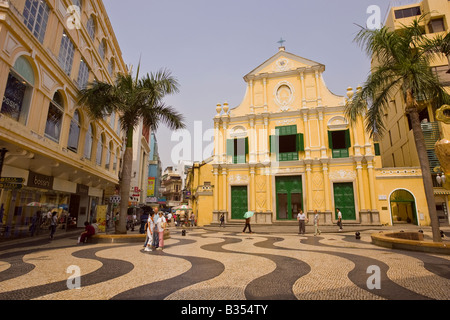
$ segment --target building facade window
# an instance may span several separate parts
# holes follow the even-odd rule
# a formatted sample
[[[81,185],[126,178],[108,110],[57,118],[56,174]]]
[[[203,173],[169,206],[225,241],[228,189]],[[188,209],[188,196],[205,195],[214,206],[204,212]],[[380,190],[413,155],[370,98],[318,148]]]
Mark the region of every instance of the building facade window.
[[[277,161],[294,161],[299,160],[299,152],[304,151],[304,135],[301,133],[297,133],[297,128],[296,124],[291,126],[284,126],[276,127],[276,134],[271,136],[269,141],[270,147],[270,152],[275,153],[277,157]]]
[[[328,134],[329,143],[329,147],[332,151],[332,158],[349,158],[349,149],[351,146],[350,134],[350,130],[346,129],[348,130],[329,131]]]
[[[110,116],[110,126],[114,131],[115,127],[115,123],[116,113],[113,111]]]
[[[118,160],[120,153],[120,149],[118,148],[117,147],[116,152],[114,157],[113,168],[114,172],[118,171],[117,170],[117,166]]]
[[[105,59],[106,51],[106,42],[104,38],[101,42],[100,42],[98,51],[101,58],[103,60]]]
[[[66,33],[67,32],[63,32],[63,34],[60,47],[59,56],[58,60],[61,67],[64,71],[66,74],[70,76],[72,68],[74,56],[74,46],[72,42]]]
[[[115,129],[116,134],[120,136],[121,128],[121,120],[119,116],[118,118],[117,125]]]
[[[79,89],[85,89],[88,83],[89,75],[89,69],[87,65],[84,61],[85,60],[81,60],[79,69],[78,78],[77,82],[78,84]]]
[[[113,144],[111,141],[108,146],[105,162],[105,167],[108,171],[110,168],[110,163],[112,155],[113,145]]]
[[[73,5],[78,6],[80,9],[80,13],[82,9],[82,0],[72,0]]]
[[[446,28],[445,27],[444,21],[443,18],[438,18],[440,19],[432,19],[428,25],[430,34],[431,33],[444,32]]]
[[[111,59],[108,64],[107,68],[110,75],[111,76],[113,76],[114,72],[114,61],[115,60]]]
[[[30,30],[40,43],[44,43],[43,42],[45,35],[50,10],[46,2],[42,0],[26,0],[25,7],[23,13],[24,23],[29,30]]]
[[[374,143],[374,147],[375,153],[376,156],[380,156],[381,155],[380,148],[380,144],[378,143]]]
[[[71,122],[69,133],[68,145],[67,148],[73,152],[77,153],[78,152],[78,148],[80,132],[81,125],[80,122],[80,118],[78,110],[76,110],[72,119]]]
[[[94,16],[91,15],[87,23],[87,31],[89,35],[93,42],[95,39],[96,27],[95,20]]]
[[[93,134],[94,132],[92,124],[90,124],[87,131],[85,139],[84,154],[84,158],[90,160],[92,155],[93,139],[94,135]]]
[[[241,164],[246,163],[246,158],[249,152],[248,137],[240,139],[231,139],[227,140],[227,156],[231,156],[232,158],[232,163],[235,164]]]
[[[394,11],[395,17],[395,19],[399,19],[411,17],[416,16],[420,16],[421,14],[421,10],[419,6],[410,8],[396,10]]]
[[[98,141],[97,146],[97,150],[96,161],[97,165],[101,166],[102,162],[103,151],[103,147],[105,143],[105,138],[103,133]]]
[[[26,124],[30,107],[34,84],[34,73],[31,65],[25,57],[21,56],[16,60],[15,64],[9,73],[1,108],[1,113],[23,124]]]
[[[45,136],[56,142],[59,142],[62,127],[64,111],[64,106],[62,97],[60,93],[56,92],[51,102],[50,103],[47,118],[45,132]]]

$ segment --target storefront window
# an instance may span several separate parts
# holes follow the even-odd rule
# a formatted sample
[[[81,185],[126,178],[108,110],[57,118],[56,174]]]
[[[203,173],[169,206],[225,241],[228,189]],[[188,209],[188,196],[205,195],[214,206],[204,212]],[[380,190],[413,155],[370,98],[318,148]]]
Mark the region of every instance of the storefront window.
[[[19,57],[14,66],[9,73],[1,108],[1,113],[23,124],[26,124],[28,115],[34,83],[34,72],[29,62],[23,57]]]

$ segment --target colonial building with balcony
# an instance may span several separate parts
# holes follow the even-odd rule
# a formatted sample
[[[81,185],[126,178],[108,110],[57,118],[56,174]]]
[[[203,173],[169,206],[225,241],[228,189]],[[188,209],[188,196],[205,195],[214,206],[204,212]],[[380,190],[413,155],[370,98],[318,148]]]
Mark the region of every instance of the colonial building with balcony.
[[[182,201],[182,181],[181,176],[177,170],[176,170],[171,166],[166,168],[161,179],[161,185],[163,190],[162,194],[166,202],[166,207],[171,208],[181,205]]]
[[[385,116],[385,121],[387,133],[380,142],[380,149],[383,167],[390,167],[402,170],[420,166],[411,125],[405,110],[405,101],[402,93],[398,92],[391,98],[389,110]],[[444,187],[445,175],[435,151],[436,142],[443,139],[450,139],[450,125],[436,120],[436,113],[440,106],[435,106],[428,101],[419,101],[420,113],[430,166],[434,182],[434,190],[437,213],[441,224],[449,224],[449,202],[450,190]],[[450,22],[450,2],[445,0],[426,0],[417,1],[412,4],[390,8],[388,14],[385,25],[391,29],[396,30],[401,29],[403,25],[408,25],[414,20],[426,13],[425,17],[421,22],[425,33],[431,37],[439,34],[444,36],[448,33]],[[449,60],[443,56],[436,55],[434,59],[430,60],[431,66],[445,88],[450,92]],[[409,197],[413,196],[411,189]]]
[[[21,185],[2,184],[0,199],[2,215],[2,225],[11,232],[15,228],[18,233],[21,227],[26,227],[37,210],[52,208],[64,209],[80,228],[95,215],[97,205],[105,203],[107,198],[115,193],[118,184],[123,140],[117,114],[112,114],[99,121],[92,121],[84,108],[77,103],[78,92],[90,82],[96,80],[114,83],[116,73],[128,72],[102,0],[2,0],[0,4],[0,102],[0,145],[5,151],[2,167],[2,177],[20,178]],[[44,208],[28,206],[32,202],[44,203],[49,206]]]

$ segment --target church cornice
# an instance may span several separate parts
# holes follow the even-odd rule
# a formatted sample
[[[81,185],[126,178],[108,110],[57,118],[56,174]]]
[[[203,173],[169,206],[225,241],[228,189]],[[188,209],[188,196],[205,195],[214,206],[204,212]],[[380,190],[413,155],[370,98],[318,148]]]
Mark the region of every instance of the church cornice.
[[[299,75],[303,73],[303,74],[307,74],[309,73],[313,74],[317,72],[322,73],[325,71],[325,65],[315,65],[317,66],[307,67],[297,68],[297,69],[278,72],[269,73],[251,74],[244,76],[244,79],[246,82],[258,80],[275,78]]]

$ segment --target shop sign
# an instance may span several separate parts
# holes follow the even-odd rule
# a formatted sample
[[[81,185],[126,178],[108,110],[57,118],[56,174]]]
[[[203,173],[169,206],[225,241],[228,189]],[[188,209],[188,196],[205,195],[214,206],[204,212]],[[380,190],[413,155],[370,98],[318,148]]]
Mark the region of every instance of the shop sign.
[[[116,203],[116,204],[120,203],[121,197],[116,195],[117,196],[111,196],[110,199],[110,203]]]
[[[4,183],[19,184],[23,184],[25,180],[26,179],[21,178],[7,177],[4,177],[0,178],[0,183]]]
[[[0,178],[0,188],[3,189],[11,189],[15,190],[22,189],[25,179],[21,178],[9,177],[4,177]]]
[[[78,184],[77,185],[77,192],[75,192],[79,195],[83,195],[85,196],[89,195],[89,187],[84,185]]]
[[[17,190],[22,189],[23,185],[24,184],[8,183],[0,183],[0,189],[8,189]]]
[[[36,188],[52,190],[54,178],[52,176],[48,176],[35,173],[30,171],[29,173],[27,186]]]

